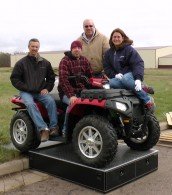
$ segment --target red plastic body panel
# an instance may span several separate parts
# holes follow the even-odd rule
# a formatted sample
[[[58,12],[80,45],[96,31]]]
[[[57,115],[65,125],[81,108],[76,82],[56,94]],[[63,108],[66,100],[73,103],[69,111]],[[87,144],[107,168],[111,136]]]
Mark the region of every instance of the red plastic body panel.
[[[75,103],[70,106],[67,112],[70,113],[78,115],[82,115],[84,113],[84,109],[88,106],[93,106],[103,108],[105,107],[105,104],[106,100],[100,100],[102,101],[95,99],[92,100],[88,99],[84,99],[78,98],[78,99]]]

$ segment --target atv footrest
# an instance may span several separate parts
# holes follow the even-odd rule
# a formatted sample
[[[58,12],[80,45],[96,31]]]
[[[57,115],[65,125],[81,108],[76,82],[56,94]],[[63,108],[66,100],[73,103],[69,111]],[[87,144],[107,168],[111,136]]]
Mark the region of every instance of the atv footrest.
[[[146,151],[134,151],[129,148],[124,144],[120,143],[118,147],[118,151],[114,159],[111,164],[103,168],[96,168],[84,165],[78,158],[75,154],[71,145],[72,144],[59,144],[43,148],[32,150],[29,151],[29,164],[30,168],[34,169],[51,174],[56,176],[94,189],[103,192],[107,192],[123,185],[147,174],[158,169],[158,150],[153,149]]]

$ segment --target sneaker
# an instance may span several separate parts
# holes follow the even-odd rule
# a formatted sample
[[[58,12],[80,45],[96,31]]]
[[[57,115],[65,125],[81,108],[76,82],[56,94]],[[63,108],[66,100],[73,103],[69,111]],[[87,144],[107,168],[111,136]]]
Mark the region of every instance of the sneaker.
[[[50,136],[59,136],[59,127],[57,126],[55,127],[50,129]]]
[[[143,84],[142,88],[145,92],[150,94],[154,94],[154,89],[151,87],[144,85]]]
[[[40,134],[41,134],[41,142],[44,142],[49,140],[49,130],[47,129],[43,129],[45,130],[42,130]]]

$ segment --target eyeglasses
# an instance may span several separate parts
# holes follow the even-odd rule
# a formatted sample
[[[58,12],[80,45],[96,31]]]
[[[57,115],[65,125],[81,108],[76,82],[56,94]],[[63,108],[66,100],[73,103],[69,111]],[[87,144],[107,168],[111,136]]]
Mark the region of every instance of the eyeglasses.
[[[91,28],[94,26],[92,25],[87,25],[83,26],[86,28],[90,27]]]

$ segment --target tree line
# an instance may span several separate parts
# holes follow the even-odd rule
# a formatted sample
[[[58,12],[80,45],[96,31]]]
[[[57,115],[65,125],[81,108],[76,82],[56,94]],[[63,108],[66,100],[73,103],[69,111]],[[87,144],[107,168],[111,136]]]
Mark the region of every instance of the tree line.
[[[10,67],[11,66],[10,55],[11,54],[7,53],[0,52],[0,67]]]

